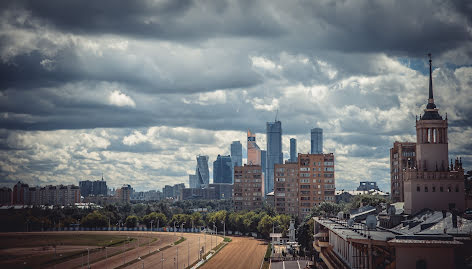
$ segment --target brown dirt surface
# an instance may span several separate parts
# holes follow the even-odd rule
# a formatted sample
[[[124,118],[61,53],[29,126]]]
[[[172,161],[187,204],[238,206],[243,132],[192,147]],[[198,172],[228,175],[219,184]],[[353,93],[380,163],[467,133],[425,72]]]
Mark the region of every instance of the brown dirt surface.
[[[232,241],[200,268],[207,269],[220,268],[243,269],[259,269],[267,248],[267,242],[264,241],[246,237],[231,237]]]

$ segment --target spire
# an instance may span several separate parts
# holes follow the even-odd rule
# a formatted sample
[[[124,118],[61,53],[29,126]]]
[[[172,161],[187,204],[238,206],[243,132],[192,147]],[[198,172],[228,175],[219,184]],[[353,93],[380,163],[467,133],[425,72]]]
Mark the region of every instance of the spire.
[[[429,97],[428,102],[427,109],[432,109],[436,108],[436,105],[434,103],[433,89],[432,78],[432,64],[431,53],[428,54],[429,58],[429,74],[430,72],[429,81]]]

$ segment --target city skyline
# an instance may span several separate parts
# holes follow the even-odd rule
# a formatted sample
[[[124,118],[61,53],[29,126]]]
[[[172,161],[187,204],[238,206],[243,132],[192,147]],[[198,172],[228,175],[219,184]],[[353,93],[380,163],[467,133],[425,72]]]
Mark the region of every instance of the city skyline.
[[[0,46],[0,67],[3,75],[0,81],[0,185],[11,186],[20,181],[33,185],[77,184],[84,180],[99,180],[103,172],[110,188],[129,184],[137,190],[161,189],[165,186],[189,182],[188,174],[195,174],[195,155],[204,154],[213,162],[218,154],[229,155],[231,141],[240,141],[243,146],[243,164],[247,153],[245,132],[248,128],[257,133],[257,143],[262,147],[266,146],[265,123],[277,117],[283,124],[282,150],[284,160],[289,158],[290,137],[297,139],[297,153],[310,153],[310,128],[323,128],[323,152],[334,152],[336,159],[336,189],[354,189],[360,181],[376,181],[383,192],[390,189],[389,150],[394,141],[415,141],[415,129],[412,123],[426,105],[429,73],[426,55],[431,52],[436,60],[432,75],[435,82],[435,100],[440,110],[448,113],[449,156],[461,156],[465,171],[472,170],[472,103],[471,9],[453,0],[439,6],[427,0],[391,6],[387,3],[377,3],[374,7],[367,1],[347,2],[334,5],[324,2],[303,3],[276,1],[255,1],[250,5],[237,2],[211,3],[205,1],[191,4],[173,3],[130,3],[112,8],[106,0],[90,6],[77,1],[73,9],[54,1],[38,4],[21,0],[2,2],[0,29],[4,40]]]

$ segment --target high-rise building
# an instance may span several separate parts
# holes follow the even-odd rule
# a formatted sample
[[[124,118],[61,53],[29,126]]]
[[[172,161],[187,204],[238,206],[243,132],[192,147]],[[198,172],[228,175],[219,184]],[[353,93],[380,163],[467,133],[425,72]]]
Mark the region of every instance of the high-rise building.
[[[432,77],[432,62],[430,57],[429,97],[424,114],[419,117],[416,121],[416,132],[417,136],[416,147],[416,165],[403,171],[404,197],[404,209],[406,214],[414,214],[425,208],[436,210],[446,210],[457,209],[460,211],[464,210],[465,204],[464,181],[464,172],[461,159],[456,159],[455,163],[448,164],[448,135],[447,130],[448,126],[447,113],[445,119],[439,114],[439,110],[434,103]]]
[[[299,191],[299,216],[303,219],[308,214],[309,214],[313,206],[319,205],[323,201],[335,202],[335,193],[334,156],[333,152],[328,154],[298,154]]]
[[[213,163],[213,183],[233,183],[232,180],[233,175],[232,174],[233,169],[231,156],[224,156],[218,155],[216,160]]]
[[[250,165],[261,165],[261,151],[259,147],[256,142],[256,134],[251,132],[248,128],[247,135],[247,164]]]
[[[195,175],[189,175],[189,187],[192,188],[197,188],[197,176]]]
[[[264,195],[274,190],[274,165],[283,163],[282,140],[282,129],[280,120],[273,122],[267,122],[266,126],[266,130],[267,136],[266,135],[267,145],[267,158],[265,170],[265,185],[264,187],[265,191]]]
[[[241,145],[240,141],[233,141],[230,147],[230,152],[233,165],[233,167],[238,166],[242,166],[242,143]]]
[[[315,128],[311,129],[311,153],[314,154],[322,154],[323,152],[323,130],[320,128]]]
[[[174,197],[174,190],[173,186],[169,185],[165,185],[162,191],[163,192],[163,196],[166,198],[170,198]]]
[[[403,171],[408,168],[416,166],[416,143],[410,142],[401,142],[395,141],[390,151],[391,190],[391,198],[393,202],[404,202],[404,194],[403,175]]]
[[[298,216],[298,211],[299,206],[298,197],[299,188],[298,177],[298,163],[288,162],[284,164],[275,164],[274,185],[275,211],[280,214],[285,214],[294,216]]]
[[[97,196],[101,195],[106,197],[108,189],[107,185],[105,180],[104,182],[103,175],[101,180],[91,181],[90,180],[80,181],[79,184],[80,191],[82,196],[86,197],[92,195]]]
[[[11,189],[6,187],[2,187],[1,189],[0,187],[0,205],[10,205],[11,203],[12,194],[12,190]]]
[[[117,189],[115,195],[115,199],[120,203],[129,203],[130,201],[130,200],[132,189],[130,185],[125,184],[119,189]]]
[[[290,141],[290,157],[289,162],[297,162],[297,140],[295,138],[291,138]]]
[[[234,172],[233,199],[234,208],[236,211],[241,210],[253,210],[261,208],[263,204],[264,188],[263,184],[262,169],[260,165],[245,165],[243,166],[239,166],[234,168]]]
[[[261,166],[263,169],[263,174],[267,173],[266,172],[265,169],[267,161],[267,152],[268,151],[264,150],[259,151],[261,152]]]
[[[208,185],[209,183],[209,174],[208,161],[209,157],[204,155],[198,155],[197,158],[196,175],[197,177],[196,188],[201,188]]]

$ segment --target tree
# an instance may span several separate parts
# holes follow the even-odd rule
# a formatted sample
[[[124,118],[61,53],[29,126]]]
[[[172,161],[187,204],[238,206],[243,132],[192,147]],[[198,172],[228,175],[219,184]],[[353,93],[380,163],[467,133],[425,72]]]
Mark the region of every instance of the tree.
[[[126,227],[131,228],[133,228],[137,226],[139,218],[135,215],[131,215],[126,218],[125,223]]]
[[[160,226],[158,227],[165,226],[167,223],[167,217],[162,213],[152,212],[149,214],[144,216],[143,219],[142,218],[144,225],[145,223],[147,227],[150,227],[151,225],[151,221],[153,221],[153,227],[157,227],[158,224]]]
[[[272,231],[274,223],[274,218],[268,215],[265,215],[260,221],[258,224],[257,228],[258,232],[262,235],[263,238],[268,239],[269,239],[269,236]]]
[[[322,202],[322,203],[318,205],[313,208],[311,214],[310,213],[309,218],[316,216],[321,216],[332,217],[336,216],[339,212],[343,211],[343,205],[338,204],[330,202]]]
[[[311,255],[313,252],[313,240],[314,222],[313,218],[310,218],[309,220],[302,223],[298,228],[296,232],[297,240],[301,247],[300,248],[301,252],[305,252],[301,255],[306,254]]]
[[[98,211],[92,211],[94,212],[90,213],[85,217],[81,220],[81,226],[92,228],[99,227],[107,227],[108,225],[108,223],[107,218]]]

